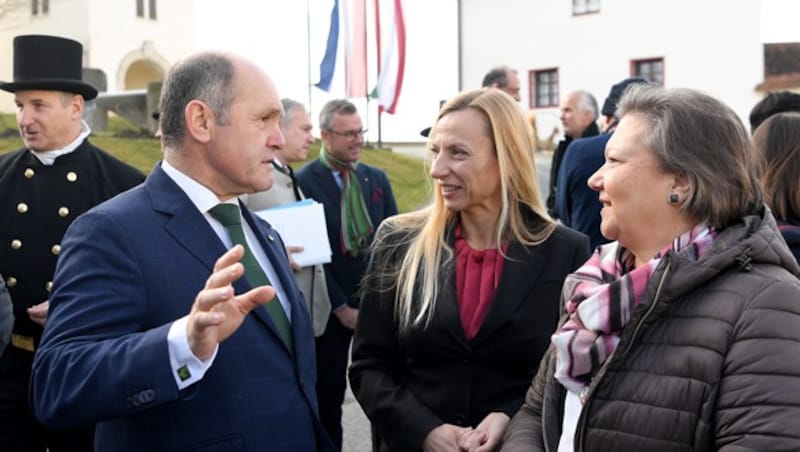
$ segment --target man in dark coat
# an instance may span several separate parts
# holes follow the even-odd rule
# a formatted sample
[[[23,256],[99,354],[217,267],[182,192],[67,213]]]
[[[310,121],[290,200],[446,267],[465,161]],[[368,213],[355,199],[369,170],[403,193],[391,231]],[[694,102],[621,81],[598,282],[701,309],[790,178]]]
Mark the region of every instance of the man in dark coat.
[[[25,145],[23,149],[0,156],[0,252],[0,270],[11,297],[15,319],[10,343],[0,359],[0,449],[33,451],[92,450],[93,428],[74,430],[53,430],[45,428],[33,418],[28,403],[28,388],[34,351],[38,347],[47,315],[53,276],[65,231],[75,218],[95,205],[140,183],[145,178],[139,171],[91,145],[87,140],[90,130],[82,118],[84,102],[97,96],[97,89],[81,81],[82,44],[72,40],[49,36],[27,35],[14,38],[14,81],[0,83],[0,90],[14,93],[20,135]]]
[[[583,90],[579,90],[570,93],[561,104],[561,120],[565,136],[558,144],[553,153],[549,181],[549,191],[546,203],[549,214],[554,218],[558,218],[556,210],[557,178],[562,160],[570,143],[576,138],[584,138],[598,135],[600,131],[596,121],[598,117],[598,108],[596,100],[592,94]]]
[[[319,127],[323,144],[320,157],[306,165],[297,172],[297,179],[304,193],[324,206],[328,234],[333,254],[331,262],[324,267],[332,311],[325,332],[316,340],[317,360],[317,393],[321,420],[337,447],[342,448],[342,408],[346,387],[346,374],[350,343],[358,314],[358,289],[368,261],[366,252],[374,237],[374,233],[382,220],[397,213],[397,205],[386,173],[379,169],[359,162],[364,132],[361,119],[354,105],[347,100],[337,99],[325,104],[320,113]]]

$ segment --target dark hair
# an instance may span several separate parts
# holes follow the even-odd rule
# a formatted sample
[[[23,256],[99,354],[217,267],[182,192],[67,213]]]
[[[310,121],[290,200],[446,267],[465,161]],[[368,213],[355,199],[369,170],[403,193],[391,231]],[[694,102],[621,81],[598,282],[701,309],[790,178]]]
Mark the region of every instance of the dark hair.
[[[766,202],[778,219],[785,221],[800,218],[800,112],[782,112],[769,117],[754,131],[753,140],[761,180],[764,187]]]
[[[761,123],[774,114],[793,111],[800,112],[800,94],[787,91],[770,92],[760,101],[754,106],[750,113],[749,120],[752,133],[755,131]]]
[[[622,118],[627,115],[637,115],[648,124],[641,143],[652,150],[667,171],[687,176],[691,185],[691,193],[681,205],[682,211],[695,220],[716,228],[725,227],[743,216],[756,213],[763,205],[763,193],[753,161],[752,146],[746,130],[739,117],[729,106],[710,96],[695,90],[681,88],[667,89],[655,84],[638,84],[629,86],[620,100],[616,113]]]
[[[207,104],[215,116],[218,124],[226,125],[228,120],[227,115],[227,110],[234,96],[233,81],[235,72],[233,63],[227,56],[216,53],[201,53],[188,58],[176,64],[171,70],[164,83],[161,96],[160,117],[160,123],[162,131],[162,140],[166,146],[175,146],[181,143],[186,132],[184,111],[189,102],[193,100],[199,100]]]
[[[319,124],[320,130],[330,130],[334,114],[342,114],[349,115],[357,113],[357,108],[353,103],[345,99],[335,99],[326,103],[322,108],[319,115]]]
[[[499,66],[491,69],[484,77],[482,83],[482,87],[489,87],[495,84],[500,88],[505,87],[508,82],[508,73],[513,70],[506,66]]]

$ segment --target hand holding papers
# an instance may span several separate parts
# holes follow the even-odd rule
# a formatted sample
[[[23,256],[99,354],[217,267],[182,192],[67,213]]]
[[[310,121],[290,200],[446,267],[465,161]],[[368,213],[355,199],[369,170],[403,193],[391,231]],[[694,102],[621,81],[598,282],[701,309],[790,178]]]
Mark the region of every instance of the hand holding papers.
[[[273,208],[253,212],[269,223],[281,236],[286,246],[303,246],[303,251],[292,255],[293,260],[301,266],[329,263],[331,259],[331,250],[327,232],[323,206],[311,199],[307,199],[298,202],[277,206]]]

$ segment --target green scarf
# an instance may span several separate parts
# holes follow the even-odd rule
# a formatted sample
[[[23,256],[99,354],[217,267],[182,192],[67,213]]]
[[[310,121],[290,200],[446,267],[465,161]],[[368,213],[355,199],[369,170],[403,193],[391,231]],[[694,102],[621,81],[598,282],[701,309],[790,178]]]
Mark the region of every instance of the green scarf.
[[[368,247],[368,239],[373,230],[373,226],[362,193],[360,183],[357,178],[355,171],[357,163],[347,163],[337,159],[330,154],[323,143],[319,155],[320,162],[329,169],[341,172],[342,182],[340,209],[341,225],[340,223],[342,252],[353,257],[357,256]]]

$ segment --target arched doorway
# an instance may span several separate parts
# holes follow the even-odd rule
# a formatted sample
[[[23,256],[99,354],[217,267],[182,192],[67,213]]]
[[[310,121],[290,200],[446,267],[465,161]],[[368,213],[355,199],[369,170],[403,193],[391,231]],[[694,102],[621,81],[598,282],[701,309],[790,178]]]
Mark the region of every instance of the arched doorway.
[[[162,69],[154,61],[143,59],[133,62],[128,68],[124,77],[124,84],[122,88],[125,90],[146,89],[148,83],[156,81],[163,81],[165,75]]]
[[[170,67],[169,61],[156,50],[154,44],[150,41],[144,41],[141,46],[125,55],[121,60],[119,66],[116,79],[116,87],[117,91],[137,90],[146,89],[148,83],[153,82],[159,82],[163,81]]]

